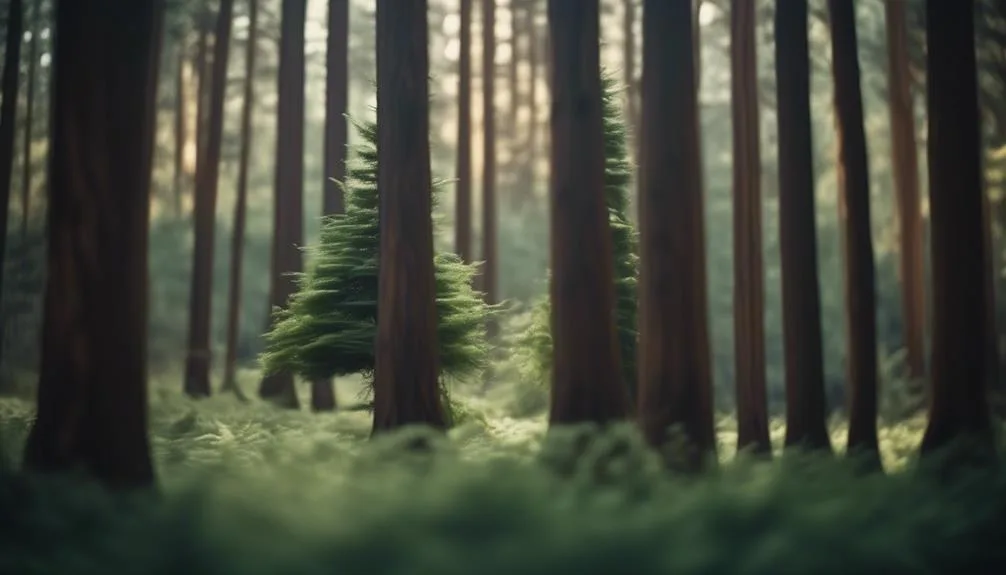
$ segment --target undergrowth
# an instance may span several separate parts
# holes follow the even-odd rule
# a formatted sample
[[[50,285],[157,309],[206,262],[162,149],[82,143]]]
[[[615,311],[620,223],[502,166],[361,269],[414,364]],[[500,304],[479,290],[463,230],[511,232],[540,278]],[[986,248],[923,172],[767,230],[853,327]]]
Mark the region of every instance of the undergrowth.
[[[892,474],[858,476],[838,460],[791,456],[767,465],[740,458],[698,479],[667,476],[629,428],[616,429],[598,440],[565,478],[553,472],[568,452],[571,431],[545,436],[544,416],[516,417],[506,411],[502,396],[464,399],[470,417],[443,437],[435,437],[433,455],[421,457],[400,448],[422,430],[409,430],[370,442],[370,415],[361,411],[330,414],[285,411],[219,396],[195,404],[160,386],[152,391],[151,440],[160,482],[159,496],[114,497],[71,479],[32,478],[0,471],[0,574],[282,574],[581,574],[973,573],[1005,572],[1006,552],[999,527],[1006,513],[1006,468],[937,486],[913,470],[910,459],[924,427],[915,419],[881,429],[885,460]],[[0,442],[9,461],[16,460],[32,415],[27,401],[0,400]],[[721,459],[732,460],[733,422],[720,419]],[[834,422],[835,438],[843,436],[842,424]],[[773,424],[773,436],[781,440],[781,425]]]

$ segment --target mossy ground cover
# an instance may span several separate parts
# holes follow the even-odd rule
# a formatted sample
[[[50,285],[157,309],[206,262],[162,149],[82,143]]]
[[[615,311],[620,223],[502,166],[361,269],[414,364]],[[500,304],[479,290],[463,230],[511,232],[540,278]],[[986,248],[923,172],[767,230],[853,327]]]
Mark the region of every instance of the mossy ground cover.
[[[113,497],[69,479],[37,479],[0,472],[0,574],[333,574],[556,574],[1001,573],[1006,572],[1006,468],[939,486],[914,469],[912,458],[925,422],[915,419],[882,428],[884,460],[892,474],[859,476],[834,459],[799,457],[765,464],[732,459],[732,423],[725,415],[720,421],[722,466],[701,478],[672,477],[661,471],[653,456],[639,447],[631,429],[617,429],[596,443],[571,474],[557,475],[569,437],[545,437],[544,415],[517,417],[508,408],[513,390],[501,385],[486,396],[457,394],[466,406],[466,419],[435,444],[432,455],[417,455],[400,448],[416,429],[369,442],[369,415],[361,410],[321,415],[286,411],[221,396],[194,404],[174,392],[178,376],[153,385],[151,404],[152,443],[161,486],[159,496]],[[30,402],[3,399],[0,403],[0,436],[8,460],[16,459],[32,416]],[[344,405],[351,403],[360,379],[338,382]],[[834,421],[834,437],[840,446],[843,425]],[[773,437],[781,441],[781,425],[773,424]]]

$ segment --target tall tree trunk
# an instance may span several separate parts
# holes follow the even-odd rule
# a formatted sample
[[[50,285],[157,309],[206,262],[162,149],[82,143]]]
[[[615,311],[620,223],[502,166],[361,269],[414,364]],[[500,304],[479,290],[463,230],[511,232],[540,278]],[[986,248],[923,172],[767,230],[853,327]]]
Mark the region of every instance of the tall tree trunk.
[[[623,81],[625,88],[627,124],[632,127],[633,136],[636,143],[634,147],[638,149],[638,138],[636,132],[639,117],[638,104],[638,92],[635,78],[636,68],[636,37],[635,33],[636,11],[636,0],[622,0],[623,10],[622,32],[623,36]]]
[[[26,236],[30,212],[32,181],[32,146],[34,139],[34,107],[36,75],[38,56],[38,39],[41,16],[41,0],[34,0],[32,6],[30,37],[28,51],[26,86],[25,121],[23,132],[23,152],[21,201],[22,211],[21,226],[20,230],[22,238]]]
[[[914,379],[925,376],[925,321],[926,307],[924,289],[923,220],[920,209],[917,150],[911,76],[909,65],[905,2],[885,1],[885,12],[888,43],[887,50],[889,83],[888,88],[893,172],[899,227],[899,268],[901,285],[903,334],[909,376]]]
[[[180,218],[182,214],[184,150],[187,139],[186,123],[187,113],[187,100],[185,76],[186,52],[186,42],[183,37],[179,42],[178,47],[176,77],[176,91],[174,127],[174,173],[173,177],[174,205],[175,216]]]
[[[464,262],[469,263],[473,262],[472,251],[472,224],[471,220],[472,202],[471,114],[471,48],[472,0],[460,0],[460,41],[458,74],[459,75],[457,157],[456,178],[455,250]]]
[[[768,428],[764,323],[764,278],[761,213],[762,209],[758,79],[757,74],[756,9],[751,0],[733,0],[731,7],[731,91],[733,118],[734,313],[737,417],[738,421],[738,449],[749,449],[758,454],[771,454],[771,446]]]
[[[6,255],[6,245],[8,233],[8,221],[14,158],[14,149],[16,130],[16,118],[19,82],[21,41],[23,24],[22,19],[22,0],[10,0],[7,23],[4,64],[2,80],[2,104],[0,104],[0,184],[4,191],[0,204],[0,293],[2,293]],[[0,366],[4,349],[3,336],[6,332],[4,315],[0,312]],[[0,378],[0,390],[4,387],[5,378]]]
[[[225,361],[222,391],[233,391],[241,397],[242,393],[236,382],[236,361],[242,303],[241,295],[244,240],[246,224],[246,216],[249,161],[252,133],[252,115],[254,104],[254,93],[258,36],[258,8],[259,0],[248,0],[249,21],[245,57],[245,81],[241,119],[241,142],[237,188],[233,220],[233,235],[231,245],[231,263],[228,302],[228,311]]]
[[[154,480],[147,433],[146,354],[147,282],[147,244],[150,172],[149,91],[158,18],[163,18],[164,2],[156,0],[96,0],[92,2],[57,2],[54,21],[60,35],[55,45],[50,201],[48,212],[49,251],[37,417],[29,435],[24,456],[25,468],[37,472],[63,472],[80,469],[112,488],[150,487]]]
[[[510,60],[508,64],[509,118],[509,131],[514,137],[517,132],[517,125],[520,99],[519,76],[520,41],[519,36],[519,14],[521,10],[520,0],[509,0],[509,13],[510,19],[509,23],[511,32],[510,41]]]
[[[778,0],[775,12],[775,34],[778,123],[780,256],[782,271],[783,320],[786,388],[786,447],[831,450],[826,421],[819,285],[817,259],[816,221],[811,128],[807,0]]]
[[[526,152],[528,158],[529,186],[532,190],[537,180],[538,155],[538,132],[539,128],[538,119],[538,91],[539,71],[540,43],[537,21],[537,2],[529,2],[526,7],[526,22],[528,37],[528,47],[529,79],[527,101],[529,120],[527,128]]]
[[[373,433],[377,433],[410,424],[427,424],[437,428],[446,428],[447,421],[438,386],[440,367],[434,280],[428,104],[427,0],[377,0],[378,185],[380,193],[380,253],[378,335],[376,340]]]
[[[273,246],[270,285],[271,308],[285,308],[290,297],[296,290],[296,284],[291,274],[302,272],[301,246],[303,239],[303,174],[305,79],[305,44],[306,0],[283,0],[279,65],[279,84]],[[288,372],[278,372],[264,376],[259,391],[261,397],[283,407],[300,408],[292,373]]]
[[[877,426],[877,358],[875,272],[871,219],[868,157],[864,120],[854,5],[851,0],[828,0],[831,27],[832,47],[832,69],[835,93],[834,97],[839,148],[839,202],[845,207],[844,234],[844,276],[846,297],[847,347],[847,383],[849,394],[849,424],[847,450],[849,454],[860,453],[874,467],[880,466]]]
[[[699,148],[700,144],[691,1],[644,0],[643,38],[642,124],[649,126],[643,133],[643,168],[640,192],[640,272],[639,415],[644,435],[651,445],[662,446],[667,443],[670,426],[680,425],[689,445],[684,461],[678,462],[687,469],[698,469],[715,451],[710,349],[707,307],[704,218]]]
[[[344,182],[347,140],[347,123],[345,115],[348,107],[349,0],[329,0],[328,28],[326,66],[326,103],[324,153],[325,171],[323,185],[325,191],[323,210],[325,216],[345,213],[345,208],[342,188],[335,182]],[[336,407],[336,398],[333,379],[320,379],[311,382],[311,409],[316,412],[333,411]]]
[[[603,189],[604,173],[603,131],[599,54],[599,0],[548,0],[548,21],[553,51],[552,86],[550,212],[551,236],[551,323],[553,339],[553,364],[549,424],[554,425],[593,422],[602,424],[624,419],[629,411],[628,393],[621,376],[619,351],[613,314],[596,311],[614,309],[614,290],[611,237]]]
[[[928,61],[927,104],[930,125],[928,143],[931,220],[933,308],[932,390],[928,425],[922,443],[922,453],[925,457],[957,440],[970,440],[983,457],[995,458],[994,437],[986,394],[986,366],[983,339],[986,315],[991,313],[982,294],[985,271],[985,245],[982,235],[982,183],[976,61],[974,47],[974,0],[960,0],[950,3],[939,0],[926,0],[926,36]]]
[[[483,44],[483,112],[484,123],[483,138],[482,213],[482,255],[481,286],[486,302],[491,305],[498,302],[497,220],[496,209],[496,134],[495,111],[495,9],[496,0],[483,0],[482,6]],[[498,323],[491,317],[487,322],[487,331],[491,341],[498,335]]]
[[[202,5],[197,16],[198,37],[196,59],[194,66],[196,73],[195,145],[195,168],[194,181],[199,182],[205,152],[205,127],[207,119],[206,95],[208,90],[210,70],[209,49],[209,30],[212,25],[209,4],[207,0]]]
[[[233,7],[233,0],[221,0],[216,22],[210,105],[208,124],[207,142],[203,164],[197,175],[195,199],[195,234],[193,254],[193,268],[191,279],[188,348],[184,386],[185,393],[192,397],[210,396],[211,391],[210,376],[211,350],[212,287],[213,273],[215,222],[219,169],[222,141],[224,104],[227,79],[227,68]]]

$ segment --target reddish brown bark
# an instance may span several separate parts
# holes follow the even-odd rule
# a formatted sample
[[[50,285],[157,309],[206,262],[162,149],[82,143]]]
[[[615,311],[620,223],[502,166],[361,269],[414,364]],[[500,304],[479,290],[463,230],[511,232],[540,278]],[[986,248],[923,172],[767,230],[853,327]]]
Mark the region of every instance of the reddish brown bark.
[[[22,14],[23,8],[21,0],[10,0],[7,22],[2,90],[3,97],[0,106],[0,186],[3,190],[3,194],[0,198],[0,289],[2,289],[4,277],[4,257],[6,246],[9,210],[12,181],[16,127],[17,98],[19,85],[20,58],[22,29]],[[0,314],[0,358],[3,352],[3,334],[6,333],[3,314]],[[0,378],[0,388],[4,387],[4,378]]]
[[[378,185],[380,193],[380,256],[378,333],[375,352],[375,372],[373,433],[377,433],[410,424],[426,424],[443,429],[447,422],[439,391],[439,353],[433,265],[433,235],[431,215],[432,192],[430,165],[428,99],[427,1],[377,0]]]
[[[270,284],[270,300],[272,308],[285,308],[289,298],[296,290],[295,279],[290,275],[302,271],[302,258],[300,248],[303,241],[303,159],[304,155],[305,43],[306,0],[283,0],[280,46],[277,116],[277,154],[275,181],[274,229]],[[282,407],[299,408],[292,372],[276,372],[265,376],[260,384],[259,396]]]
[[[715,451],[706,280],[704,218],[699,149],[698,112],[691,2],[667,2],[663,0],[643,0],[643,46],[642,123],[648,126],[642,135],[643,161],[640,194],[640,268],[639,417],[644,435],[651,445],[664,446],[671,426],[680,426],[689,447],[681,464],[687,469],[698,469]]]
[[[909,64],[905,8],[905,2],[887,1],[885,5],[886,24],[888,43],[887,51],[889,80],[888,93],[892,147],[892,162],[899,228],[899,272],[901,285],[903,333],[908,373],[913,379],[925,376],[925,320],[926,308],[924,288],[923,223],[920,207],[917,149],[911,75]]]
[[[163,18],[163,2],[152,0],[96,0],[92,2],[58,2],[55,7],[55,23],[60,35],[55,45],[52,143],[48,219],[48,281],[46,286],[37,418],[28,437],[24,458],[25,468],[35,472],[52,473],[82,470],[111,488],[149,487],[154,481],[147,434],[146,358],[148,189],[150,182],[150,158],[149,89],[158,18]]]
[[[176,79],[174,131],[174,173],[173,178],[174,206],[175,216],[180,218],[182,214],[184,155],[185,145],[187,141],[186,119],[187,115],[187,100],[185,76],[186,48],[185,38],[179,39],[177,60]]]
[[[927,84],[927,106],[929,118],[928,152],[931,212],[931,236],[933,291],[933,330],[931,399],[928,426],[921,444],[924,457],[958,440],[970,440],[984,457],[995,458],[994,437],[986,394],[986,364],[983,343],[986,315],[991,313],[983,296],[983,284],[986,273],[985,243],[982,236],[982,184],[976,61],[974,47],[974,0],[959,0],[951,3],[926,0]]]
[[[459,77],[457,150],[455,218],[455,250],[464,262],[469,263],[473,262],[472,251],[472,167],[471,144],[471,48],[472,0],[460,0],[460,41],[458,73]]]
[[[551,175],[550,192],[551,256],[551,323],[553,339],[553,364],[549,424],[554,425],[594,422],[602,424],[624,419],[629,411],[627,391],[621,379],[620,360],[613,314],[596,311],[614,309],[614,288],[608,216],[603,194],[604,162],[601,88],[599,60],[599,0],[548,0],[548,18],[554,61],[552,68]]]
[[[236,360],[240,321],[244,239],[245,234],[249,161],[252,134],[251,123],[254,104],[254,92],[258,35],[258,8],[259,0],[249,0],[248,5],[249,20],[245,56],[245,81],[241,119],[241,142],[237,188],[233,220],[233,235],[231,245],[231,261],[228,303],[226,346],[222,391],[231,391],[241,396],[241,391],[236,382]]]
[[[41,19],[41,0],[34,0],[32,10],[26,81],[25,120],[23,131],[23,150],[21,203],[22,209],[21,227],[20,231],[22,238],[26,235],[30,213],[32,184],[32,147],[34,140],[34,119],[36,74],[38,59],[38,38]]]
[[[748,0],[734,0],[731,5],[731,87],[733,124],[734,320],[735,337],[736,393],[738,425],[738,449],[749,449],[756,453],[771,454],[771,446],[768,428],[764,324],[764,278],[761,212],[761,173],[755,6]]]
[[[194,215],[195,219],[195,234],[193,254],[193,270],[191,278],[188,349],[184,387],[185,393],[192,397],[209,396],[211,392],[210,375],[211,349],[210,337],[215,223],[219,168],[222,142],[224,102],[227,80],[227,69],[233,8],[233,0],[221,0],[216,22],[210,105],[206,148],[204,154],[204,162],[197,174]]]
[[[829,0],[828,5],[831,26],[832,48],[832,67],[839,156],[839,202],[845,206],[845,221],[839,223],[844,227],[844,275],[846,299],[847,347],[846,369],[849,398],[849,424],[847,452],[865,456],[871,465],[880,466],[877,432],[877,358],[875,272],[870,205],[868,153],[865,133],[856,26],[854,6],[851,0]]]
[[[482,208],[482,260],[480,288],[484,293],[485,301],[490,305],[498,302],[497,222],[496,207],[496,138],[495,105],[495,9],[496,0],[483,0],[482,7],[483,53],[483,116],[484,120],[483,141]],[[491,317],[487,322],[487,331],[490,339],[494,339],[498,333],[498,323]]]
[[[782,271],[783,324],[786,376],[786,446],[831,450],[826,424],[819,284],[817,260],[816,220],[811,128],[808,35],[808,9],[806,0],[778,0],[775,13],[775,36],[779,154],[779,205],[780,255]]]

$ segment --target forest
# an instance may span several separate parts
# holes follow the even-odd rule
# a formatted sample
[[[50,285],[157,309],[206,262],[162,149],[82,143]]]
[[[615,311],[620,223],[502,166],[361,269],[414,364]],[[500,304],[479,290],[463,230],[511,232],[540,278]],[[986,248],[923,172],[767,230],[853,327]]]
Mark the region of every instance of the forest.
[[[1006,0],[0,0],[0,348],[0,574],[554,574],[1006,573]]]

